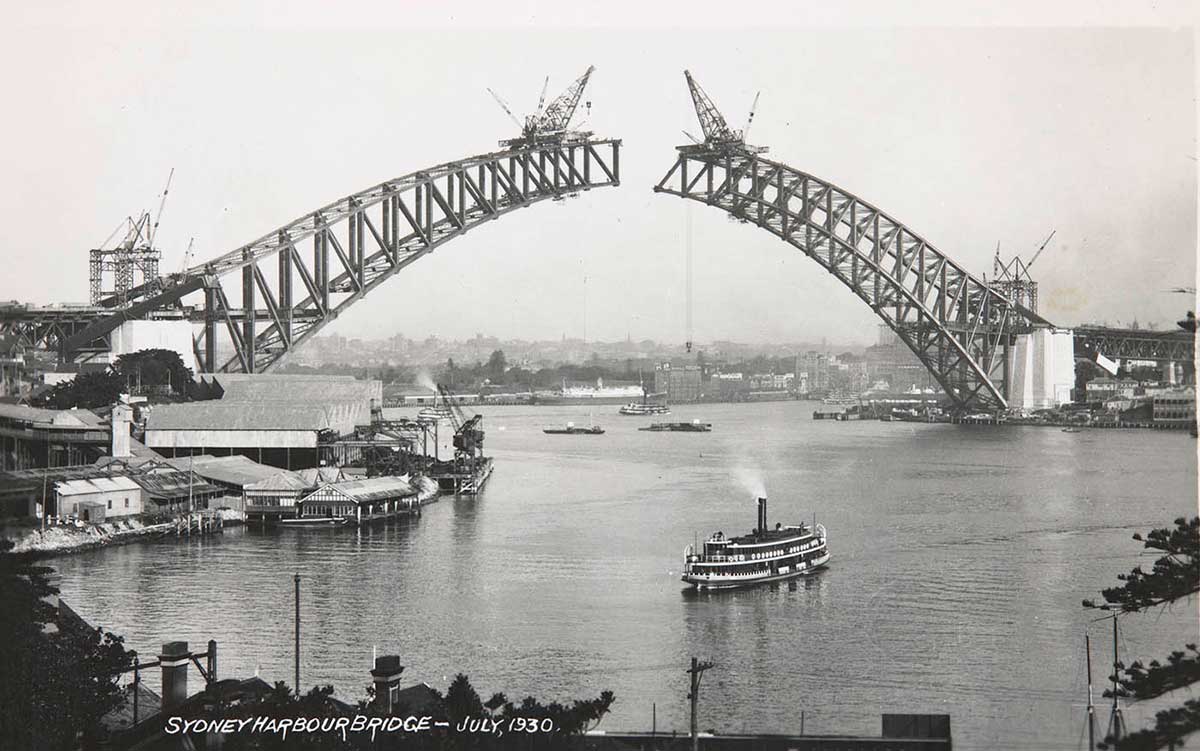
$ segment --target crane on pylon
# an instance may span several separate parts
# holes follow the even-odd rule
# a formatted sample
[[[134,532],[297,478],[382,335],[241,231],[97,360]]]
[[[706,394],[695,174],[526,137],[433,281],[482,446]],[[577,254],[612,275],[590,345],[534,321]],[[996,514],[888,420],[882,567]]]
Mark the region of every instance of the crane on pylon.
[[[592,134],[588,132],[570,130],[570,123],[575,114],[587,84],[595,68],[590,67],[561,94],[543,108],[548,80],[547,76],[536,110],[525,118],[522,125],[505,101],[492,89],[487,89],[501,107],[521,130],[521,137],[501,140],[499,145],[506,147],[533,145],[540,143],[584,140]],[[585,106],[590,114],[591,102],[586,101]]]

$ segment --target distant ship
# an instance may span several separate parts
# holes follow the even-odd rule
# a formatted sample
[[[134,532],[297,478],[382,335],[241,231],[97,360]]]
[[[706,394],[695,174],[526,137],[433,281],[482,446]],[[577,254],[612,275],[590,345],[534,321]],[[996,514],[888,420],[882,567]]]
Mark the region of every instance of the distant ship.
[[[598,435],[606,432],[599,426],[595,425],[588,427],[576,427],[573,422],[568,422],[564,428],[543,428],[544,434],[569,435]]]
[[[439,421],[451,418],[451,412],[449,407],[441,406],[429,406],[421,409],[417,414],[418,420],[429,421]]]
[[[639,428],[640,431],[662,432],[663,431],[686,432],[711,432],[712,428],[712,423],[702,423],[697,419],[689,423],[685,422],[661,423],[653,423],[646,427]]]
[[[859,399],[839,392],[834,392],[823,398],[822,403],[829,405],[845,406],[854,405],[859,403]]]
[[[623,415],[638,416],[670,414],[669,406],[664,404],[650,403],[644,401],[642,402],[631,402],[623,406],[619,410],[619,414]]]
[[[698,590],[733,588],[787,579],[812,573],[826,566],[830,558],[825,527],[820,524],[783,526],[777,523],[774,529],[767,530],[766,498],[758,498],[758,526],[746,536],[727,538],[719,531],[708,538],[699,552],[688,544],[684,552],[682,580]]]

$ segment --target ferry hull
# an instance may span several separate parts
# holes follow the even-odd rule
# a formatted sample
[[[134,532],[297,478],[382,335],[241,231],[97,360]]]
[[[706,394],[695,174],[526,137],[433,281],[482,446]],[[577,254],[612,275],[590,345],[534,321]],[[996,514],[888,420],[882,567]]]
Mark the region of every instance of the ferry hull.
[[[682,576],[681,580],[690,585],[694,589],[698,591],[731,589],[751,587],[763,584],[788,580],[813,574],[827,567],[831,555],[827,554],[813,564],[804,568],[781,574],[771,575],[765,577],[733,581],[716,581],[690,576],[686,574]]]

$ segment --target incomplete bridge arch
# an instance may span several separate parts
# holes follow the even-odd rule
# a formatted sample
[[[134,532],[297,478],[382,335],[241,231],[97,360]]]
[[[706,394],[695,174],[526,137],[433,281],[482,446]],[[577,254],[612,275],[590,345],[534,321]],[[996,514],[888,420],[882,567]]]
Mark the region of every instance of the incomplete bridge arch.
[[[393,179],[330,203],[240,248],[156,283],[135,288],[126,298],[133,303],[74,332],[62,345],[68,353],[93,346],[127,320],[174,311],[204,325],[202,335],[193,338],[196,357],[206,371],[262,372],[393,275],[446,242],[511,211],[549,199],[560,200],[596,187],[619,185],[619,139],[593,139],[590,134],[566,129],[592,68],[528,122],[520,138],[500,142],[506,149],[439,165]],[[225,329],[234,348],[234,355],[220,363],[217,358],[218,330]],[[185,297],[204,295],[200,304],[185,305]],[[222,283],[234,280],[233,291]],[[115,299],[101,304],[115,306]]]
[[[805,253],[867,303],[927,367],[957,407],[1006,408],[1007,350],[1015,335],[1049,323],[1035,313],[1012,303],[892,217],[840,187],[787,165],[760,157],[767,149],[746,145],[742,133],[732,130],[697,83],[685,71],[705,141],[679,148],[676,163],[653,190],[701,202],[721,209],[740,220],[757,225]]]

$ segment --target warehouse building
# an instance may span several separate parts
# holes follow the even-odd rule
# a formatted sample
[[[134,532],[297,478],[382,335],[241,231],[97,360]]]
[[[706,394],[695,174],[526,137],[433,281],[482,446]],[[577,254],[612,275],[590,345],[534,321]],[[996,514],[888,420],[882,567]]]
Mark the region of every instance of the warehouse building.
[[[378,380],[360,381],[347,377],[276,375],[271,374],[233,375],[220,374],[210,377],[222,396],[216,400],[156,406],[148,415],[144,440],[147,446],[169,458],[205,454],[220,456],[244,456],[258,463],[284,469],[319,467],[319,447],[322,437],[337,437],[353,433],[356,426],[370,424],[372,407],[382,404],[382,384]]]

